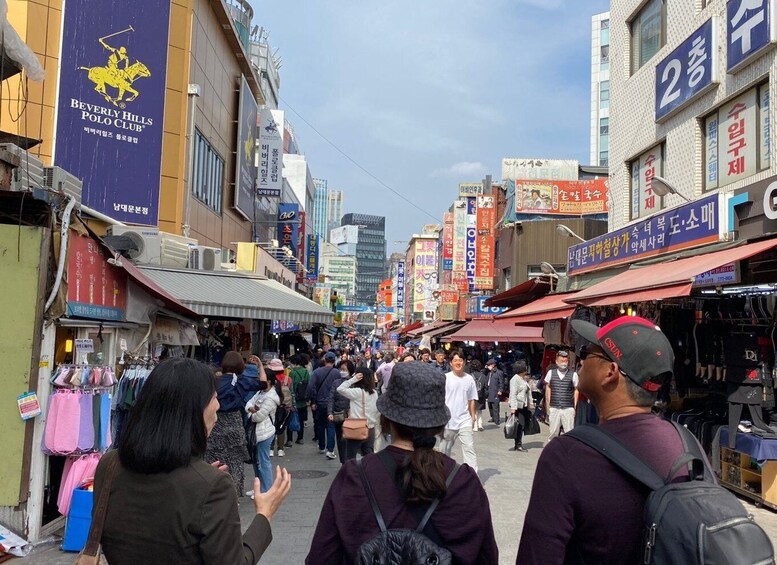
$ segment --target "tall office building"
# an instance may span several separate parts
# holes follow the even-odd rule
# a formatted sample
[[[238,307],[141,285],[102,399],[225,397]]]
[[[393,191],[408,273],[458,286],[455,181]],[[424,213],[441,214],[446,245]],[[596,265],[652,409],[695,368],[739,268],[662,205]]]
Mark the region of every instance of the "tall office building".
[[[358,228],[358,238],[355,251],[357,267],[356,299],[358,304],[373,305],[375,302],[379,283],[386,278],[386,256],[385,217],[354,213],[347,213],[342,218],[342,226],[354,226]]]
[[[327,214],[328,210],[328,202],[329,192],[327,180],[314,178],[313,180],[315,188],[313,215],[313,227],[317,235],[328,241],[329,237],[328,218]]]
[[[610,13],[606,12],[592,16],[592,42],[591,119],[590,156],[590,165],[608,166],[609,160],[609,112],[610,90]]]
[[[330,190],[328,195],[327,214],[327,234],[333,229],[345,224],[341,222],[343,214],[344,195],[343,191]]]

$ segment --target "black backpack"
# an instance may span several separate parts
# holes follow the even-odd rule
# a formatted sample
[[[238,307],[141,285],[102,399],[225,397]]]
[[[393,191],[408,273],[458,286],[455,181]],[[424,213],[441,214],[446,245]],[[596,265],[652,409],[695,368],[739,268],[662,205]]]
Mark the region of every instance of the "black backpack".
[[[380,529],[380,533],[364,542],[357,550],[355,565],[452,565],[452,556],[450,551],[440,545],[441,541],[429,520],[441,499],[434,500],[423,515],[416,530],[404,529],[387,529],[386,525],[362,465],[362,458],[356,461],[357,469]],[[391,456],[384,450],[377,455],[390,471],[396,468],[396,464]],[[446,486],[449,487],[460,466],[456,464],[446,479]],[[423,531],[437,539],[433,541]]]
[[[294,394],[296,401],[303,401],[307,398],[307,394],[309,382],[309,377],[306,378],[298,382],[294,388]]]
[[[733,494],[718,484],[695,437],[684,427],[672,422],[681,436],[685,452],[677,458],[668,477],[664,479],[616,438],[598,426],[588,425],[576,427],[566,435],[589,445],[611,461],[626,473],[651,489],[644,508],[644,532],[642,548],[642,564],[662,563],[717,565],[735,565],[774,564],[774,555],[772,545],[767,535]],[[689,468],[690,481],[672,484],[673,479],[684,465]]]
[[[276,431],[276,435],[279,435],[285,432],[287,428],[291,411],[284,404],[280,404],[276,409],[274,417],[269,417],[274,426]]]

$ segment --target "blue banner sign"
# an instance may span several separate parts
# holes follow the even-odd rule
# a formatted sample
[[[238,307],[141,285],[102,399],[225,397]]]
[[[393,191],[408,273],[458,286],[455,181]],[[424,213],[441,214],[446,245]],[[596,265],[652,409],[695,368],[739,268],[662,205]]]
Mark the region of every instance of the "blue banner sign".
[[[477,199],[470,196],[467,200],[467,218],[466,241],[466,272],[470,291],[474,290],[474,280],[476,272],[476,251],[477,229]]]
[[[637,261],[637,260],[719,241],[722,230],[718,195],[711,195],[617,230],[570,247],[568,251],[567,274],[576,274]]]
[[[396,302],[397,307],[400,311],[404,309],[405,303],[405,262],[400,260],[397,264],[397,274],[396,279],[397,279]]]
[[[161,162],[170,5],[170,0],[149,0],[142,2],[106,2],[99,0],[69,0],[64,4],[54,164],[67,170],[83,181],[82,204],[117,220],[134,224],[157,225],[161,174]]]
[[[300,326],[292,322],[287,321],[283,320],[271,320],[271,333],[285,333],[292,332],[300,330]]]
[[[371,312],[374,310],[368,306],[364,305],[337,305],[337,312],[341,312],[362,313]]]
[[[716,17],[712,17],[708,20],[659,63],[656,68],[656,84],[655,117],[656,121],[661,120],[694,98],[705,92],[718,82],[717,73]]]
[[[775,11],[774,0],[728,0],[727,5],[726,39],[727,63],[727,69],[729,74],[740,68],[762,52],[766,48],[777,40],[775,26],[772,20]]]
[[[508,308],[502,307],[485,307],[485,301],[492,297],[489,295],[487,296],[472,296],[467,299],[467,317],[472,318],[493,317],[502,313],[508,310]]]
[[[280,203],[278,207],[277,225],[278,235],[278,239],[281,247],[288,247],[291,251],[293,257],[297,257],[297,246],[299,237],[300,221],[300,205],[292,203]]]
[[[319,267],[319,237],[315,234],[309,234],[307,237],[307,251],[306,260],[307,278],[315,281],[318,279]]]

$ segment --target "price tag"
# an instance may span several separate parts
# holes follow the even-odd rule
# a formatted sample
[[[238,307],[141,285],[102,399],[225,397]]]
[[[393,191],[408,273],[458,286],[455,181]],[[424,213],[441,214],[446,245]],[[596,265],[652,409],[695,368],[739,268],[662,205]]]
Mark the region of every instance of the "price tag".
[[[94,350],[94,344],[92,339],[76,339],[75,344],[76,352],[81,353],[92,353]]]

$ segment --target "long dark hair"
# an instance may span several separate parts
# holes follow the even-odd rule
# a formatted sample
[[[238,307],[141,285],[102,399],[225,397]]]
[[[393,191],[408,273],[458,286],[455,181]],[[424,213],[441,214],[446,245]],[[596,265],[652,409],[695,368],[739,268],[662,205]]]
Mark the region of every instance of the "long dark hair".
[[[445,466],[442,454],[434,450],[437,438],[444,430],[444,426],[433,428],[415,428],[396,423],[381,415],[381,426],[384,436],[390,433],[395,434],[398,438],[413,442],[414,449],[397,468],[397,475],[406,500],[411,503],[427,503],[439,498],[444,497],[447,491]]]
[[[147,474],[172,471],[189,464],[192,459],[201,457],[205,452],[207,444],[207,432],[204,420],[204,411],[213,397],[215,390],[215,380],[211,369],[204,364],[188,358],[171,358],[160,363],[151,373],[125,423],[118,444],[119,459],[124,467],[135,472]]]
[[[366,366],[362,366],[354,368],[354,374],[362,373],[364,378],[360,381],[355,383],[352,387],[362,388],[368,394],[372,394],[375,389],[375,385],[374,372]]]
[[[278,378],[278,375],[283,373],[283,371],[276,372],[269,370],[266,373],[268,381],[274,388],[279,398],[280,404],[284,404],[284,395],[280,381]]]

